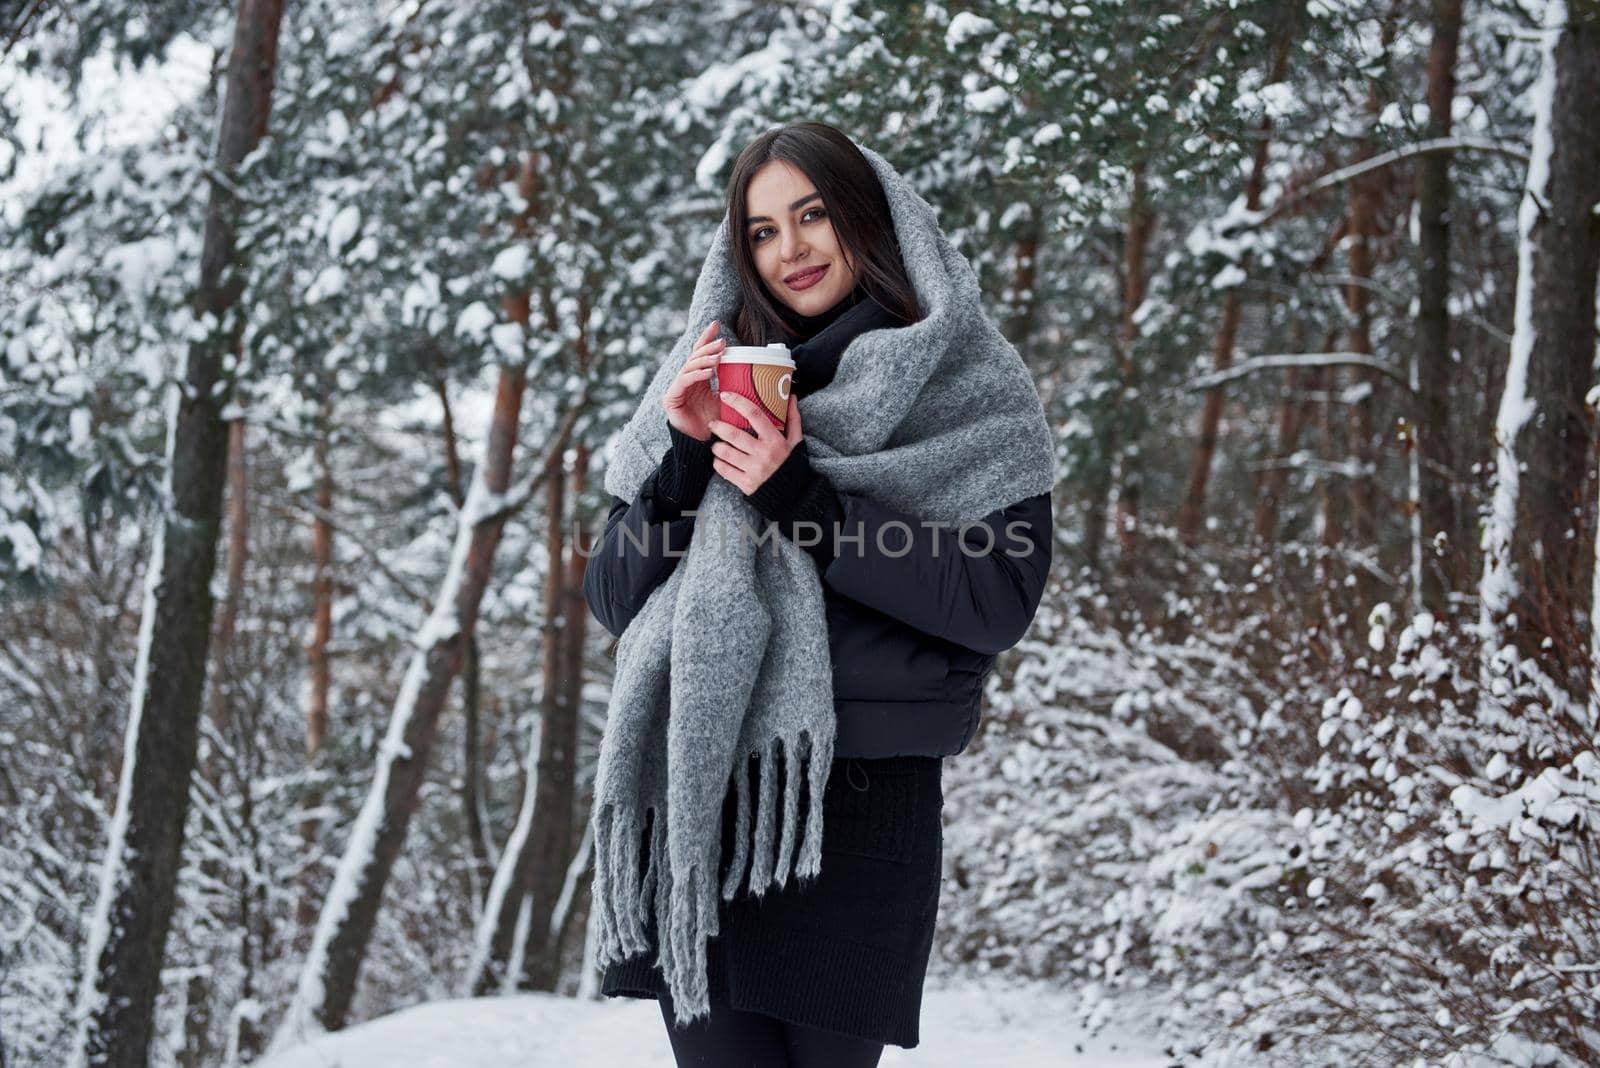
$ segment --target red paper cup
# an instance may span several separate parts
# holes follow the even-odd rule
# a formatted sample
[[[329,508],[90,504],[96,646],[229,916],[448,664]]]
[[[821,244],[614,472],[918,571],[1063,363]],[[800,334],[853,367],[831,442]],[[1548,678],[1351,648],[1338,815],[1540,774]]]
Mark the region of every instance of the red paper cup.
[[[753,401],[781,432],[785,428],[788,404],[795,365],[787,347],[781,343],[773,343],[766,346],[728,346],[719,360],[717,374],[719,394],[733,392]],[[721,401],[719,418],[743,429],[754,432],[747,419],[725,401]]]

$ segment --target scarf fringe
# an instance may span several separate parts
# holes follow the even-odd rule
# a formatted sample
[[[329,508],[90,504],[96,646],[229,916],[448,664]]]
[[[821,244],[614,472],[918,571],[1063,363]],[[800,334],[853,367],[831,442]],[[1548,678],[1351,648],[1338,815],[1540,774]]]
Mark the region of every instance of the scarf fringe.
[[[749,858],[750,797],[747,758],[735,772],[734,777],[737,801],[734,835],[734,856],[723,884],[721,893],[723,900],[732,900],[744,875]]]
[[[592,884],[593,906],[597,911],[597,964],[601,967],[651,950],[646,924],[654,909],[657,934],[656,959],[671,992],[678,1021],[684,1024],[709,1012],[706,942],[719,933],[717,880],[709,874],[717,867],[720,843],[712,842],[710,854],[699,858],[682,874],[672,872],[667,850],[667,821],[656,804],[636,813],[620,809],[616,802],[605,802],[595,814],[595,867]],[[750,860],[748,889],[759,898],[771,886],[784,887],[791,873],[803,881],[820,874],[823,798],[832,756],[832,738],[818,742],[804,729],[794,738],[779,736],[744,754],[733,777],[737,800],[734,858],[719,890],[724,901],[733,899]],[[753,850],[751,846],[748,760],[756,757],[759,784]],[[808,805],[803,836],[798,828],[801,784],[809,784]],[[780,774],[784,782],[780,829],[777,790]]]
[[[642,821],[631,812],[620,810],[615,803],[607,803],[595,815],[595,865],[592,883],[592,907],[597,910],[597,961],[603,966],[649,950],[640,911],[635,905],[643,898],[642,888],[637,887],[638,855],[642,829]],[[653,869],[650,873],[652,883],[656,874]]]

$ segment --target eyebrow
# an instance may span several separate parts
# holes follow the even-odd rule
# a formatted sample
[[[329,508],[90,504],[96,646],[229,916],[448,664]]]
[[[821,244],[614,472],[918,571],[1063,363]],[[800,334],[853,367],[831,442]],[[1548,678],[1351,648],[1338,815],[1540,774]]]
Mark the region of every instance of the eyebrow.
[[[788,206],[790,211],[797,209],[809,201],[820,197],[820,191],[813,191],[813,192],[795,201]],[[768,222],[772,221],[770,217],[766,216],[752,216],[747,219],[747,224],[751,224],[759,222]]]

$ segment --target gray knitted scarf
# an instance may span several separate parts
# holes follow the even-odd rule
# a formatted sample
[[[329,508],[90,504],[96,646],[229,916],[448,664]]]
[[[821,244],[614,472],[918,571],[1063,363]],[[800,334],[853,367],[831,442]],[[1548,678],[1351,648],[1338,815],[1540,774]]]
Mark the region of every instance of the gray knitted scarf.
[[[767,525],[738,487],[715,475],[704,492],[689,545],[667,579],[652,592],[619,639],[606,727],[600,745],[592,806],[597,953],[599,967],[650,950],[645,927],[653,907],[658,935],[655,953],[682,1025],[708,1012],[705,941],[717,933],[722,804],[731,780],[737,791],[737,847],[720,892],[731,901],[746,871],[751,894],[784,886],[791,868],[802,881],[821,871],[823,798],[836,736],[830,658],[820,573],[809,553]],[[925,317],[904,327],[868,330],[846,344],[832,382],[799,400],[811,464],[841,492],[864,495],[922,520],[968,523],[1054,486],[1053,442],[1036,388],[1018,353],[983,311],[975,273],[942,232],[930,205],[876,152],[862,148],[884,187],[903,261]],[[695,286],[685,330],[657,370],[636,411],[617,436],[604,480],[607,492],[631,501],[671,445],[661,399],[707,322],[732,323],[740,296],[725,213]],[[755,758],[759,784],[753,840],[747,769]],[[806,827],[797,829],[802,781],[809,790]],[[903,533],[887,540],[891,552],[905,545]]]

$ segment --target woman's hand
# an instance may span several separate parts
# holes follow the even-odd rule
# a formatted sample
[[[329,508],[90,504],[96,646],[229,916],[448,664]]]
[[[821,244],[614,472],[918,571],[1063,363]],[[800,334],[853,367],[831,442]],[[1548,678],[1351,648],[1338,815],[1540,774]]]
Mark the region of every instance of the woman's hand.
[[[784,431],[780,433],[764,410],[755,402],[741,395],[728,391],[719,394],[720,398],[738,411],[755,429],[755,433],[714,418],[709,421],[710,430],[720,439],[712,444],[713,470],[735,485],[747,496],[755,491],[785,460],[803,436],[795,393],[790,393]]]
[[[726,343],[715,335],[719,321],[713,320],[701,335],[697,344],[670,385],[663,399],[663,406],[669,423],[688,435],[706,442],[711,436],[710,424],[719,411],[719,398],[710,390],[710,379],[717,367]]]

